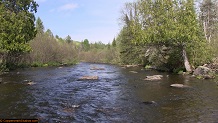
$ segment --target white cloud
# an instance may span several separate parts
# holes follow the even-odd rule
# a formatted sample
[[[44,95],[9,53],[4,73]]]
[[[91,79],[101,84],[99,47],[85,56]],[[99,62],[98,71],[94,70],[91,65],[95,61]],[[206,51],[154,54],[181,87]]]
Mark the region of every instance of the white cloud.
[[[71,11],[77,8],[78,8],[78,4],[73,3],[69,3],[67,4],[66,4],[58,8],[58,11]]]

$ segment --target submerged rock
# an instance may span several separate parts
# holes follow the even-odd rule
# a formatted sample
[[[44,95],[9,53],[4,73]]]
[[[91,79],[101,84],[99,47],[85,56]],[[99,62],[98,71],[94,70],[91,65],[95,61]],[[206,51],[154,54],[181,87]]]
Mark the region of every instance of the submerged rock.
[[[163,76],[164,75],[154,75],[152,76],[145,76],[147,77],[143,80],[155,81],[153,80],[161,80]]]
[[[194,75],[198,78],[209,79],[211,79],[215,77],[215,72],[211,69],[207,67],[203,66],[199,66],[196,70],[195,68],[193,75]]]
[[[170,87],[179,88],[189,88],[189,86],[181,84],[171,84]]]
[[[84,76],[79,79],[77,80],[98,80],[100,78],[97,76]]]
[[[157,104],[155,101],[146,101],[142,102],[142,103],[146,105]]]
[[[137,73],[139,72],[133,71],[128,71],[131,73]]]

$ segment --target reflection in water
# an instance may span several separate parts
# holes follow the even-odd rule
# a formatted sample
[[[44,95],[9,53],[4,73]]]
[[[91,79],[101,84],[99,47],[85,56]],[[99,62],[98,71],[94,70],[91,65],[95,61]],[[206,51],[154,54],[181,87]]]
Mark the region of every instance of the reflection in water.
[[[34,68],[12,72],[8,74],[0,76],[2,78],[2,82],[0,85],[0,118],[37,118],[42,122],[145,122],[164,122],[169,123],[182,122],[186,123],[199,122],[214,122],[218,121],[218,97],[218,90],[213,80],[199,80],[189,76],[175,75],[167,73],[162,73],[154,71],[144,70],[140,68],[122,68],[113,65],[83,63],[72,67],[56,68]],[[156,75],[158,74],[164,75],[163,76],[162,80],[154,81],[145,81],[144,78],[150,75]],[[178,83],[191,86],[191,88],[178,89],[176,88],[170,88],[170,84],[174,83]],[[99,80],[92,80],[76,81],[83,76],[98,76]],[[30,85],[27,84],[30,80],[36,84]],[[102,68],[100,69],[92,70],[89,68]]]

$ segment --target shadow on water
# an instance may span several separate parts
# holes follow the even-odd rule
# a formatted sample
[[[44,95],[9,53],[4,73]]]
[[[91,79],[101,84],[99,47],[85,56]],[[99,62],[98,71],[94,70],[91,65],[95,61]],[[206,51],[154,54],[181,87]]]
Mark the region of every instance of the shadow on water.
[[[198,122],[214,122],[218,121],[218,89],[214,80],[199,80],[188,76],[176,75],[149,70],[145,70],[141,68],[122,68],[114,65],[100,64],[82,63],[75,66],[59,68],[32,68],[24,70],[14,71],[0,77],[2,81],[0,85],[0,118],[37,118],[42,122],[110,122],[132,122],[153,123],[162,122],[170,123],[181,122],[187,123]],[[156,74],[163,75],[162,80],[154,81],[147,81],[143,79],[148,75],[158,75]],[[175,83],[185,84],[191,87],[189,88],[178,89],[176,88],[171,88],[170,85]],[[83,76],[98,76],[99,80],[87,80],[79,81],[77,80]],[[99,68],[104,68],[101,70],[91,70],[92,67]],[[33,85],[28,85],[29,80],[33,82]]]

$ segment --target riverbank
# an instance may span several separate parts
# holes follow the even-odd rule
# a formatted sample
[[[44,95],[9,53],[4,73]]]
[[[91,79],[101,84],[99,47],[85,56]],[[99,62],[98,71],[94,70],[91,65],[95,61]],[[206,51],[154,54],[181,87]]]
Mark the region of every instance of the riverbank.
[[[38,62],[34,62],[30,64],[27,63],[23,64],[13,65],[15,64],[7,65],[10,67],[4,67],[4,69],[0,70],[0,75],[7,73],[11,71],[23,68],[27,68],[36,67],[34,68],[39,67],[50,67],[54,66],[61,67],[65,66],[65,67],[78,64],[79,62],[76,60],[74,61],[62,63],[56,62],[42,63]]]

